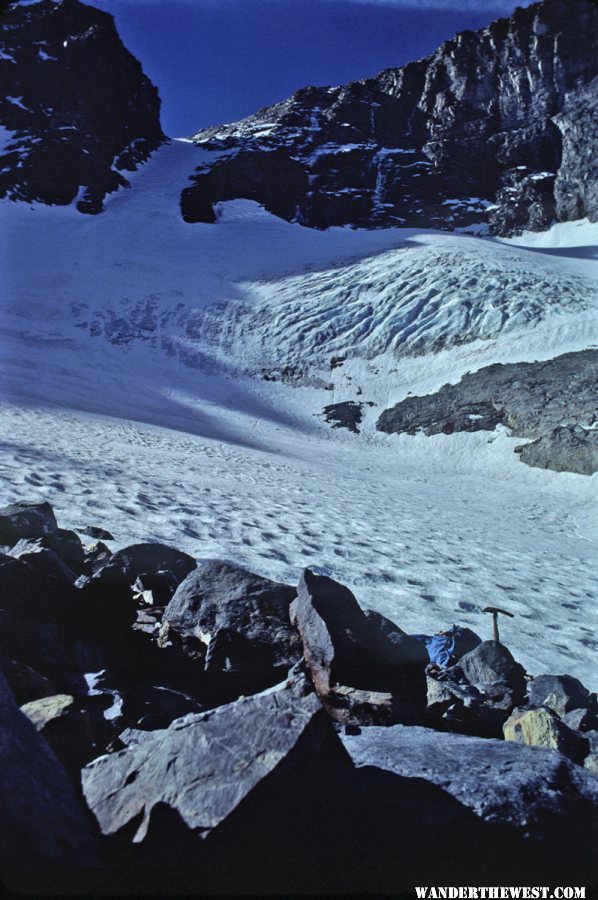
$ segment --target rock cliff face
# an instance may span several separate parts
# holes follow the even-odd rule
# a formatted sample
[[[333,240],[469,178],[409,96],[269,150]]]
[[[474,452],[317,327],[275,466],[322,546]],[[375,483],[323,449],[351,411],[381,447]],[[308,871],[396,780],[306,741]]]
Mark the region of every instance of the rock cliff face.
[[[368,79],[333,88],[304,88],[285,101],[234,124],[200,131],[193,139],[202,146],[226,152],[214,163],[197,170],[194,186],[183,192],[182,211],[187,221],[214,221],[213,202],[241,197],[256,200],[278,216],[320,228],[336,225],[383,226],[484,227],[501,234],[548,227],[552,220],[598,216],[597,196],[585,185],[592,163],[587,146],[581,140],[585,122],[591,122],[595,104],[598,49],[598,9],[586,0],[545,0],[495,22],[480,32],[462,32],[427,58]]]
[[[157,90],[143,73],[139,62],[125,49],[116,31],[112,16],[74,0],[45,1],[29,6],[11,5],[1,18],[0,74],[4,89],[0,104],[0,119],[5,140],[0,155],[0,197],[51,204],[68,204],[78,196],[77,208],[82,212],[100,212],[105,194],[127,184],[122,170],[133,171],[164,139],[159,120],[160,103]]]

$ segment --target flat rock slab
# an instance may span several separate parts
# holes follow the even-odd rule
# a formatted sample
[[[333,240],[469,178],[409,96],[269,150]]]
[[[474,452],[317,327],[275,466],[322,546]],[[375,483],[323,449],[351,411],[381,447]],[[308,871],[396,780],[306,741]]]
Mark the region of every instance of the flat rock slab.
[[[147,738],[119,752],[93,761],[82,772],[82,785],[85,798],[105,835],[114,834],[136,817],[143,815],[133,841],[140,842],[146,835],[153,807],[164,804],[176,811],[187,827],[203,837],[225,820],[256,786],[271,775],[279,764],[291,754],[317,754],[322,731],[328,731],[334,740],[333,730],[315,693],[302,694],[298,689],[283,686],[205,713],[189,715],[175,722],[166,730],[151,733]]]
[[[487,823],[504,824],[541,838],[548,823],[555,824],[566,834],[568,828],[586,833],[586,837],[598,838],[598,781],[557,752],[527,747],[504,741],[437,732],[427,728],[396,725],[390,728],[374,727],[363,729],[360,735],[343,735],[341,739],[357,767],[374,766],[404,777],[424,780],[449,794]]]

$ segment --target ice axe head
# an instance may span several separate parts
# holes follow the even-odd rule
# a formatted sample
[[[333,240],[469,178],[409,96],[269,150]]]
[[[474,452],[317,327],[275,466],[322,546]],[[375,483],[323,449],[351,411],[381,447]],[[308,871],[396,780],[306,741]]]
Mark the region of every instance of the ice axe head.
[[[513,617],[513,614],[503,609],[496,607],[486,607],[482,612],[488,613],[492,613],[493,617],[493,641],[499,642],[498,614],[503,614],[510,617]]]

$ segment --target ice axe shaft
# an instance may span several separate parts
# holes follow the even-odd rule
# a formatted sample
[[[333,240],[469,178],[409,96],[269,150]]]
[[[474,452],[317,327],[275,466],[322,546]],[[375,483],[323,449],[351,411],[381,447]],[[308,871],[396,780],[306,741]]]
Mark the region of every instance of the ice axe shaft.
[[[510,617],[514,617],[513,614],[501,608],[495,607],[486,607],[482,612],[488,613],[492,613],[493,617],[493,640],[498,643],[500,642],[499,636],[498,619],[498,614],[503,614]]]

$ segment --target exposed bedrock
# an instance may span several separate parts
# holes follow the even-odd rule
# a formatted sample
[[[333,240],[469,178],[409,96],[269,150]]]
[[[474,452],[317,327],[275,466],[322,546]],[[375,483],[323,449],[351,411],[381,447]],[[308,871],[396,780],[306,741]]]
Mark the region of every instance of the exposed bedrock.
[[[195,135],[197,144],[226,153],[196,171],[195,185],[182,192],[182,213],[187,221],[214,221],[213,202],[241,197],[258,201],[274,214],[318,228],[348,224],[363,226],[467,227],[486,223],[494,233],[506,234],[547,228],[553,220],[598,216],[596,188],[587,186],[595,166],[585,128],[595,129],[596,89],[590,83],[597,74],[598,10],[588,0],[544,0],[476,32],[467,31],[442,44],[430,57],[336,88],[303,88],[287,100],[231,125],[206,129]]]
[[[501,424],[510,428],[514,436],[530,439],[532,443],[516,448],[524,462],[544,468],[588,474],[598,471],[598,432],[595,427],[598,417],[598,350],[587,350],[565,354],[545,362],[496,364],[465,375],[457,385],[447,384],[434,394],[418,397],[410,396],[383,412],[377,423],[378,430],[389,433],[415,434],[421,430],[427,435],[465,431],[491,430]]]
[[[128,184],[124,171],[134,171],[165,139],[159,122],[160,102],[156,89],[143,73],[140,63],[123,47],[111,15],[73,0],[45,1],[29,6],[13,4],[3,13],[0,25],[0,74],[4,89],[0,104],[0,122],[12,134],[0,156],[0,195],[16,200],[39,201],[48,204],[69,204],[78,196],[77,208],[82,212],[99,213],[106,194]]]

